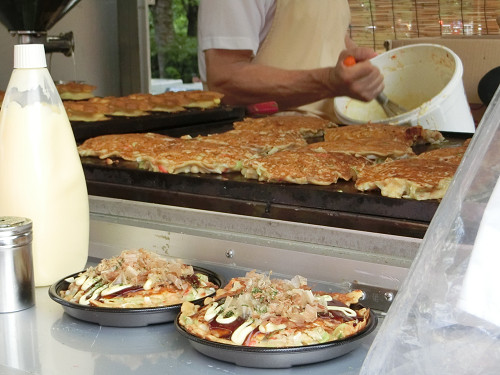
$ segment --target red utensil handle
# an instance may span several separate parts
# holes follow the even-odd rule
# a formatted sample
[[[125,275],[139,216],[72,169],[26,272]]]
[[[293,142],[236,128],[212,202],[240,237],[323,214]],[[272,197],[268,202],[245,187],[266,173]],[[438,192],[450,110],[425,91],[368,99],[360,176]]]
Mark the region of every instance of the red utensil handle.
[[[343,60],[344,65],[348,66],[352,66],[356,64],[356,61],[354,57],[350,55]]]
[[[270,102],[265,102],[253,104],[246,107],[247,113],[251,115],[268,115],[273,114],[279,111],[277,102],[272,101]]]

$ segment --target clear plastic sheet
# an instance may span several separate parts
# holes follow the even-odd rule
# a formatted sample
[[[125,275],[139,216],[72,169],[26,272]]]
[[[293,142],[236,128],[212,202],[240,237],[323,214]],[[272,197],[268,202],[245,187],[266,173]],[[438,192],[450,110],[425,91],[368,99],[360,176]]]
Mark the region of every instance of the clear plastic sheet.
[[[365,375],[378,374],[500,374],[500,234],[500,220],[495,223],[496,218],[500,216],[500,181],[497,186],[500,170],[500,92],[497,90],[460,166],[427,231],[415,260],[380,329],[359,373]]]

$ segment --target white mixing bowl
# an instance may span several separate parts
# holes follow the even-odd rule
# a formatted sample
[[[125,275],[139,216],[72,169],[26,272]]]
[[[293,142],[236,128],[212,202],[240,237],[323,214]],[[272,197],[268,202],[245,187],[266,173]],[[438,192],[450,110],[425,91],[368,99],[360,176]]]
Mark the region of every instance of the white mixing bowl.
[[[465,92],[462,79],[463,67],[461,60],[455,53],[446,47],[435,44],[414,44],[390,50],[377,56],[370,61],[379,68],[384,76],[385,92],[389,99],[408,109],[406,113],[388,118],[379,104],[374,100],[367,103],[347,97],[338,97],[334,99],[334,105],[335,111],[341,123],[348,124],[380,123],[419,125],[425,128],[442,131],[474,133],[475,126]]]

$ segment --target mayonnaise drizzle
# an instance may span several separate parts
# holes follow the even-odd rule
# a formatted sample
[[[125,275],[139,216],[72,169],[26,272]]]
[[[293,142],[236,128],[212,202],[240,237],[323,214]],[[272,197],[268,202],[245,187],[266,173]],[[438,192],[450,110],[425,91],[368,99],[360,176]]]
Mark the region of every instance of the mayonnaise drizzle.
[[[234,314],[226,318],[225,316],[224,318],[224,314],[220,314],[216,316],[216,321],[221,324],[229,324],[233,322],[238,318],[237,314]]]
[[[238,345],[242,345],[249,333],[253,331],[255,327],[252,325],[253,321],[252,319],[249,319],[239,326],[233,333],[231,337],[231,341]]]
[[[346,316],[351,317],[356,317],[357,315],[355,311],[347,307],[337,306],[327,306],[328,310],[333,311],[339,311],[345,314]]]
[[[101,277],[93,277],[95,278],[88,277],[83,283],[81,287],[81,290],[85,291],[95,284],[97,282],[101,280]]]
[[[211,320],[221,311],[222,307],[223,306],[218,306],[218,303],[214,302],[207,310],[205,313],[204,317],[205,321],[209,321]]]
[[[132,284],[128,284],[114,285],[107,284],[105,289],[101,292],[101,295],[104,296],[110,295],[114,293],[116,293],[122,290],[129,288],[133,286]]]

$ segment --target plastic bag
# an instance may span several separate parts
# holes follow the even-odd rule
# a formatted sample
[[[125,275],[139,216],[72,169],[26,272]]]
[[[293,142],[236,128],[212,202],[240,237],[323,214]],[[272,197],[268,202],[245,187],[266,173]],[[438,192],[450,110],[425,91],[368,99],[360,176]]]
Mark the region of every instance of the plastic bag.
[[[500,94],[498,90],[475,134],[460,166],[427,231],[410,271],[387,314],[362,366],[360,373],[365,375],[378,374],[500,374],[500,239],[500,220],[495,223],[495,218],[500,216],[500,181],[496,193],[492,195],[500,175]]]

